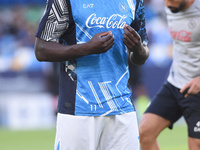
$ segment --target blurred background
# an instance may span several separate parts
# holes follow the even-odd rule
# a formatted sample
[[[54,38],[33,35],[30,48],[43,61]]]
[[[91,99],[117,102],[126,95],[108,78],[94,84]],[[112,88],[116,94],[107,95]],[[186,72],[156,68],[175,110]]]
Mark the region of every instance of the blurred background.
[[[48,150],[53,149],[55,132],[57,99],[58,91],[58,67],[57,63],[39,62],[36,59],[34,53],[34,46],[35,34],[41,17],[44,11],[46,2],[45,0],[0,0],[0,150]],[[132,66],[131,70],[132,74],[128,84],[133,90],[132,98],[138,112],[138,121],[150,101],[167,77],[169,68],[171,64],[172,42],[168,31],[163,0],[144,0],[146,15],[146,25],[149,42],[148,46],[150,50],[150,56],[145,65],[138,67]],[[162,150],[187,150],[187,134],[185,122],[181,119],[174,128],[173,132],[167,129],[160,135],[159,140]]]

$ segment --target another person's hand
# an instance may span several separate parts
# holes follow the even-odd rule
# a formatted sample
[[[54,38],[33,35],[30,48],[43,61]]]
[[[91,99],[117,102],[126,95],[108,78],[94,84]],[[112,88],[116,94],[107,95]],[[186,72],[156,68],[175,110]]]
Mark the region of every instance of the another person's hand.
[[[199,91],[200,93],[200,76],[195,78],[194,79],[184,86],[180,91],[182,93],[186,90],[188,89],[187,93],[183,96],[186,97],[188,97],[190,95],[194,95],[198,93]]]
[[[107,52],[110,48],[111,49],[114,44],[114,37],[111,31],[107,32],[104,32],[95,34],[92,39],[88,42],[89,46],[88,45],[89,49],[87,51],[88,54],[98,54]]]

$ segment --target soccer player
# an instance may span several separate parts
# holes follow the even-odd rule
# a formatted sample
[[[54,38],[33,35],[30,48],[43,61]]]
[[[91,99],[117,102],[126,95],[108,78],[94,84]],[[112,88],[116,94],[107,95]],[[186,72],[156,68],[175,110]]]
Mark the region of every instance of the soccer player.
[[[200,0],[165,0],[167,18],[168,20],[169,31],[173,40],[173,62],[167,80],[163,85],[144,114],[141,120],[139,128],[140,135],[141,141],[141,150],[158,150],[159,147],[156,141],[157,136],[167,127],[172,129],[174,123],[183,115],[188,127],[188,144],[190,150],[200,150]]]
[[[131,93],[127,87],[127,82],[129,78],[128,58],[133,63],[137,65],[144,64],[149,55],[149,51],[147,47],[147,38],[145,24],[143,0],[97,0],[93,1],[79,0],[48,0],[45,13],[41,20],[36,34],[35,49],[36,56],[39,61],[60,62],[59,100],[58,105],[57,126],[55,144],[54,150],[140,150],[139,135],[135,110],[130,98]]]

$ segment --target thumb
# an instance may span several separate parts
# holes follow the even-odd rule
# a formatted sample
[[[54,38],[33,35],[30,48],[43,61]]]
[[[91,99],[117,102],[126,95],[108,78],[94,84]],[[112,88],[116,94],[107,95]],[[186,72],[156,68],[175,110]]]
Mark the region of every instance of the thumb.
[[[107,31],[109,32],[104,32],[100,33],[100,37],[102,37],[112,33],[111,31]]]

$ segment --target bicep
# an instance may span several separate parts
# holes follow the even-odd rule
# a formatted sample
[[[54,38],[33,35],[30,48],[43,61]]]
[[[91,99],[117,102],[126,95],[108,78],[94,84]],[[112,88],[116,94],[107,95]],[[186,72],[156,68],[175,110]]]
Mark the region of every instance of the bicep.
[[[46,41],[57,41],[67,30],[69,26],[69,14],[68,7],[66,1],[67,0],[48,0],[44,14],[40,21],[36,35],[36,37],[37,37]]]

